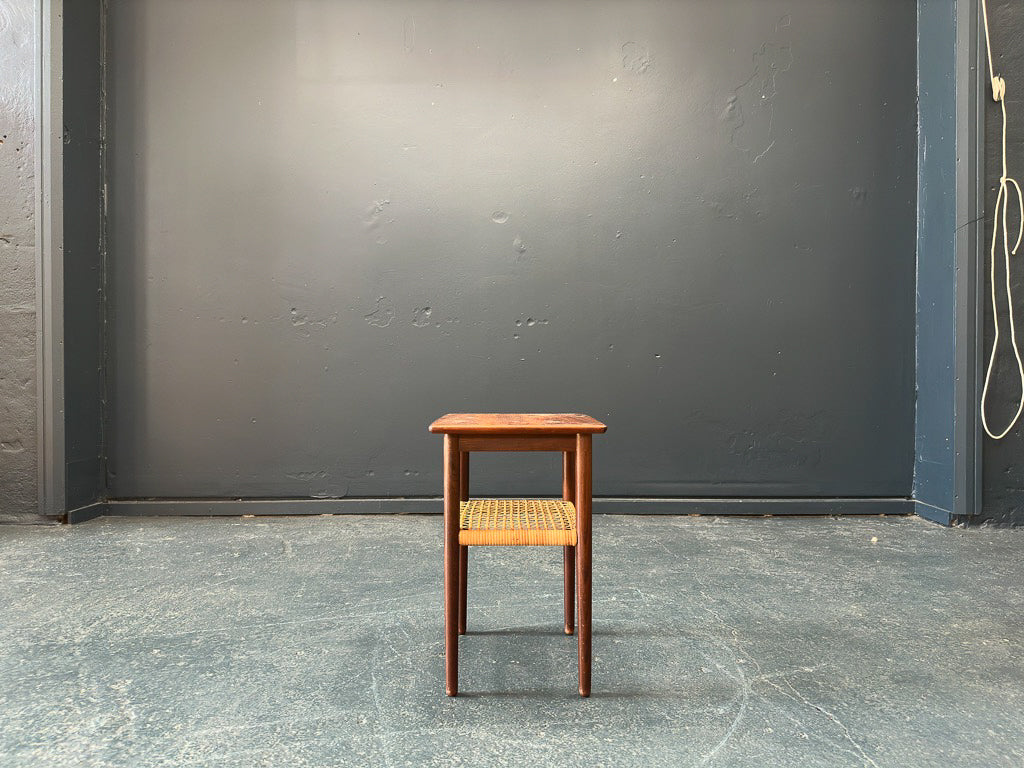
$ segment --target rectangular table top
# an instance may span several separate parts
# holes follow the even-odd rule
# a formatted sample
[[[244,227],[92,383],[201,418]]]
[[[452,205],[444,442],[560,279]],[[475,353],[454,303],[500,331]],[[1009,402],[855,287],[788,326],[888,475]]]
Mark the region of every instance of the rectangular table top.
[[[584,414],[497,413],[465,413],[461,414],[448,414],[438,419],[430,425],[429,430],[433,433],[448,433],[474,435],[487,434],[560,435],[583,433],[602,433],[606,431],[606,425]]]

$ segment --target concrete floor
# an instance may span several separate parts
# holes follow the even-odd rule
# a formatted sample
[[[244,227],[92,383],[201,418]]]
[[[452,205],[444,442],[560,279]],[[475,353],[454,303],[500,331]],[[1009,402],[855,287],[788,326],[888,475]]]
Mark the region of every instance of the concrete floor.
[[[594,693],[588,701],[576,696],[575,639],[562,635],[559,550],[474,549],[470,553],[469,632],[462,640],[461,697],[443,696],[439,517],[339,517],[226,519],[101,519],[73,527],[0,527],[0,766],[420,766],[441,765],[576,766],[1022,766],[1024,758],[1024,530],[948,530],[911,518],[805,519],[738,519],[600,516],[594,520]]]

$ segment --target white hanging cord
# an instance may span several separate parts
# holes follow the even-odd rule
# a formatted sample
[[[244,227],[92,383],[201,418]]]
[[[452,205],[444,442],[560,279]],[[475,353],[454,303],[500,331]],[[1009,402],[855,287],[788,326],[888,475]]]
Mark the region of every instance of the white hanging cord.
[[[1005,100],[1006,82],[1002,77],[997,77],[994,73],[986,0],[982,0],[982,5],[988,61],[993,99],[1001,105],[1002,121],[1001,151],[1002,175],[995,205],[990,257],[990,277],[994,330],[992,349],[985,378],[981,400],[981,416],[985,432],[992,438],[998,440],[1006,436],[1017,422],[1024,410],[1024,366],[1016,335],[1010,275],[1010,254],[1015,254],[1024,236],[1024,196],[1017,181],[1007,175],[1007,112]],[[995,435],[988,425],[986,415],[986,403],[992,373],[996,359],[1000,333],[998,314],[995,259],[997,239],[1001,227],[1005,273],[1005,286],[1007,298],[1011,344],[1016,360],[1021,388],[1021,393],[1016,412],[1011,421],[1001,433]],[[1007,214],[1011,184],[1016,192],[1020,211],[1019,232],[1016,244],[1010,250]]]

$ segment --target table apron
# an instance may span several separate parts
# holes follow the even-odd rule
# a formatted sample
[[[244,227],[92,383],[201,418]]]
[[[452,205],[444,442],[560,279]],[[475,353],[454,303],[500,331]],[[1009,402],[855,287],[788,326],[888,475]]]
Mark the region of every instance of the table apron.
[[[576,448],[576,435],[558,435],[548,436],[504,434],[498,435],[459,435],[458,444],[460,452],[487,451],[494,452],[517,451],[543,451],[574,452]]]

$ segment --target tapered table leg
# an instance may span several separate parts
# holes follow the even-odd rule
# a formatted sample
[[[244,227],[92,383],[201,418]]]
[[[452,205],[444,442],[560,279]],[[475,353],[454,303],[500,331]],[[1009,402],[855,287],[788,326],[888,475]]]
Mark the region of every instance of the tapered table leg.
[[[447,696],[456,696],[458,691],[458,598],[459,554],[458,535],[459,513],[459,441],[457,436],[444,434],[444,570],[445,681]]]
[[[564,572],[564,633],[571,636],[574,632],[575,616],[575,577],[576,561],[575,546],[563,546]],[[563,499],[573,503],[575,496],[575,452],[563,452]]]
[[[591,475],[592,449],[590,434],[578,434],[576,441],[576,492],[575,503],[577,514],[576,579],[578,611],[579,692],[582,697],[589,697],[591,689],[591,521],[592,481]]]
[[[468,555],[469,547],[459,545],[459,601],[458,634],[462,635],[466,634],[467,608],[467,585]],[[460,458],[459,491],[460,501],[469,501],[469,452],[460,452]]]

